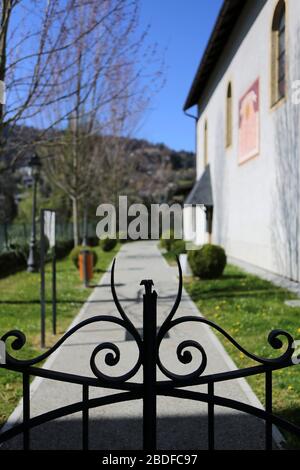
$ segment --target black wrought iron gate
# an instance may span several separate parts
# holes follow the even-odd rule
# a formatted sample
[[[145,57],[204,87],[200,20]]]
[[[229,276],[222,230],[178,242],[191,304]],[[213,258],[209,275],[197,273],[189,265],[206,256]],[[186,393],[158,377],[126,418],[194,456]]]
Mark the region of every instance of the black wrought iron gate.
[[[120,316],[95,316],[83,321],[72,328],[48,351],[33,359],[19,360],[6,351],[6,363],[0,366],[2,368],[18,372],[23,376],[23,421],[0,434],[0,444],[22,433],[24,450],[30,448],[30,430],[35,427],[61,417],[78,412],[82,412],[82,449],[87,450],[89,446],[89,410],[96,407],[138,399],[143,399],[143,449],[148,450],[156,450],[156,425],[157,421],[156,406],[157,396],[166,396],[199,401],[207,403],[208,415],[208,448],[214,450],[214,409],[216,405],[233,409],[258,417],[265,421],[265,449],[272,449],[272,428],[273,424],[300,437],[300,428],[272,413],[272,372],[299,363],[299,358],[295,356],[295,344],[291,335],[283,330],[271,330],[267,341],[275,350],[284,347],[280,337],[285,338],[287,345],[285,351],[277,358],[266,358],[258,357],[247,351],[218,325],[200,316],[192,316],[174,317],[180,303],[182,292],[182,277],[181,268],[178,261],[179,277],[178,291],[175,303],[158,331],[156,321],[157,295],[153,288],[153,280],[144,280],[140,283],[146,288],[143,297],[143,334],[142,337],[123,309],[116,294],[114,280],[115,260],[111,272],[111,288],[114,301]],[[105,351],[105,364],[112,367],[118,364],[120,357],[120,350],[117,345],[111,342],[101,343],[94,349],[90,358],[90,367],[95,377],[74,375],[70,373],[64,373],[35,366],[47,358],[74,333],[87,325],[96,322],[109,322],[120,326],[133,336],[138,348],[138,357],[133,368],[124,375],[111,377],[102,372],[96,363],[96,357],[101,351]],[[184,375],[175,374],[165,367],[160,357],[160,346],[164,338],[172,328],[187,322],[203,323],[218,331],[245,355],[255,361],[256,365],[242,369],[213,374],[203,375],[207,364],[207,356],[203,346],[196,341],[189,339],[181,342],[177,348],[177,357],[181,364],[189,364],[192,360],[191,348],[201,353],[201,362],[195,370]],[[30,417],[30,376],[36,376],[63,382],[82,385],[82,400],[78,402],[44,413],[38,416]],[[265,409],[261,409],[239,401],[219,396],[213,391],[215,383],[259,374],[265,374]],[[3,342],[12,339],[11,348],[19,351],[27,341],[25,335],[17,330],[11,330],[1,337]],[[109,396],[89,398],[89,387],[103,387],[120,391]],[[207,384],[207,393],[188,390],[187,387]],[[131,381],[142,366],[143,378],[142,383]],[[167,379],[156,380],[157,366]]]

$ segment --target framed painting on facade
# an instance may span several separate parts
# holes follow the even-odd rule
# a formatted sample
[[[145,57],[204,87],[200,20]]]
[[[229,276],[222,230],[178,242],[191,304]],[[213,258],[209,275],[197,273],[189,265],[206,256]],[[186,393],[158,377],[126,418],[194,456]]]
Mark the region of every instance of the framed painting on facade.
[[[257,79],[246,92],[239,101],[239,130],[238,135],[239,139],[238,148],[238,163],[241,164],[255,156],[259,153],[259,79]]]

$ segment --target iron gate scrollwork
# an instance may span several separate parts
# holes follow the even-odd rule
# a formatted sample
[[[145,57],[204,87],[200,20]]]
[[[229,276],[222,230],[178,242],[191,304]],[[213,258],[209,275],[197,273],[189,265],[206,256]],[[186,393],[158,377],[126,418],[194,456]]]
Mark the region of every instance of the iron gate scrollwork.
[[[21,373],[23,377],[23,421],[0,434],[0,444],[22,433],[24,450],[30,448],[30,430],[35,427],[61,417],[82,411],[82,447],[85,451],[89,446],[89,410],[96,407],[138,399],[143,399],[143,449],[156,450],[156,425],[157,419],[156,406],[157,396],[166,396],[194,400],[207,403],[208,409],[208,448],[214,450],[214,409],[215,405],[234,409],[258,417],[265,421],[265,449],[272,449],[272,424],[277,426],[300,437],[300,427],[272,413],[272,372],[293,365],[294,341],[291,335],[283,330],[272,330],[268,337],[268,342],[273,349],[283,348],[283,337],[287,343],[285,351],[278,357],[274,358],[259,357],[247,351],[225,331],[220,326],[200,316],[185,316],[174,318],[181,301],[182,291],[182,272],[178,259],[179,282],[176,300],[171,310],[157,332],[157,294],[153,289],[153,280],[144,280],[140,283],[146,288],[143,297],[143,337],[138,331],[123,309],[117,297],[114,280],[115,259],[111,271],[111,289],[113,298],[120,317],[107,315],[94,316],[79,323],[65,333],[61,339],[51,348],[36,358],[25,360],[19,360],[6,351],[6,363],[0,366],[2,368]],[[100,370],[96,362],[97,355],[101,352],[105,352],[104,360],[106,365],[112,367],[119,363],[121,354],[119,347],[113,342],[104,342],[96,346],[90,357],[90,367],[95,377],[65,373],[35,366],[47,358],[75,332],[88,325],[97,322],[109,322],[120,326],[134,338],[138,349],[138,356],[131,370],[119,376],[109,376]],[[242,369],[212,374],[203,375],[208,361],[206,353],[202,345],[194,340],[184,340],[177,346],[176,355],[182,365],[190,364],[193,359],[192,350],[201,354],[201,361],[194,371],[182,375],[172,372],[164,365],[160,355],[160,347],[163,340],[173,327],[191,322],[205,324],[222,334],[236,348],[249,358],[255,361],[256,365]],[[69,383],[82,385],[82,400],[30,418],[30,376],[40,377]],[[219,396],[214,391],[214,383],[252,376],[260,374],[265,374],[265,410],[236,400]],[[12,341],[11,346],[12,350],[20,350],[26,343],[26,336],[18,330],[11,330],[2,336],[2,342]],[[89,387],[103,387],[120,391],[111,395],[97,398],[89,398]],[[187,390],[186,387],[207,384],[207,393]],[[143,369],[143,382],[130,381],[140,369]],[[157,380],[157,366],[167,380]]]

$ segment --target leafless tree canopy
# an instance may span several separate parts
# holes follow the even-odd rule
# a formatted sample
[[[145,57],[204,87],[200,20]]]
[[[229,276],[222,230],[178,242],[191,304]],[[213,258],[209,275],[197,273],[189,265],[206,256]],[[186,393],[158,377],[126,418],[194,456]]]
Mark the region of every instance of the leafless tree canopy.
[[[72,202],[75,244],[78,242],[78,217],[79,205],[86,205],[90,199],[102,196],[108,192],[115,194],[128,185],[128,176],[132,164],[125,154],[124,137],[130,136],[138,124],[153,93],[162,83],[162,64],[155,45],[149,43],[147,31],[140,30],[138,0],[2,0],[0,15],[0,80],[6,84],[7,96],[6,104],[0,106],[0,172],[14,169],[26,151],[35,147],[43,158],[49,181],[66,194]],[[40,131],[18,139],[7,137],[16,134],[25,125],[33,126]]]
[[[39,140],[49,141],[49,130],[60,130],[68,127],[71,119],[76,123],[85,123],[85,133],[113,133],[118,126],[118,132],[126,132],[137,122],[159,80],[161,64],[158,60],[155,45],[149,45],[146,31],[140,32],[139,23],[138,0],[2,0],[0,8],[0,80],[6,83],[7,97],[6,106],[0,106],[0,126],[1,150],[9,153],[9,158],[1,159],[1,169],[12,168],[27,144],[31,146],[33,142],[23,142],[21,147],[10,148],[8,152],[6,138],[8,132],[22,124],[30,124],[41,129]],[[144,64],[151,64],[150,71]],[[147,86],[145,80],[147,74]]]

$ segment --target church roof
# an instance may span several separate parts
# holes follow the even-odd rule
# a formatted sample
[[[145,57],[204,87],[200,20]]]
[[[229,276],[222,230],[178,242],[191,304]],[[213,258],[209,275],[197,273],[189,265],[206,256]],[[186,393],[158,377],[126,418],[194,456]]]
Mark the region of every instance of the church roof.
[[[183,108],[185,111],[198,103],[200,98],[200,95],[210,76],[221,54],[234,26],[236,23],[243,9],[249,0],[224,0],[223,4],[220,11],[209,40],[194,79]]]

